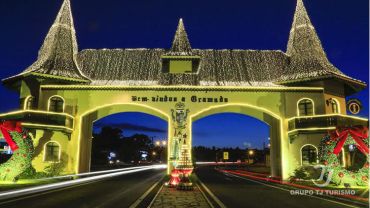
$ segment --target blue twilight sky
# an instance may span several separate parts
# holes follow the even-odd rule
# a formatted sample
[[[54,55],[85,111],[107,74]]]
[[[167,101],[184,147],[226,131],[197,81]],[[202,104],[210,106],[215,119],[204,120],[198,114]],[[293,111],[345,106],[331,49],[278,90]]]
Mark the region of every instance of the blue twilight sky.
[[[279,49],[285,52],[295,7],[297,0],[236,0],[232,1],[220,0],[190,0],[184,1],[162,0],[139,0],[133,1],[123,0],[117,1],[109,0],[105,1],[95,0],[72,0],[72,6],[79,46],[79,50],[89,48],[169,48],[171,44],[178,20],[182,16],[193,48],[238,49]],[[331,62],[346,74],[352,77],[368,82],[369,72],[369,0],[364,0],[305,0],[305,5]],[[52,24],[61,5],[62,0],[0,0],[0,78],[8,77],[20,72],[33,62],[47,32]],[[231,127],[236,128],[231,138],[243,138],[234,143],[234,139],[228,140],[226,145],[233,146],[239,145],[246,138],[252,140],[255,145],[262,143],[257,137],[247,137],[240,129],[256,124],[262,135],[265,131],[264,127],[244,116],[234,117],[243,121],[231,125],[233,115],[219,115],[209,118],[210,123],[200,119],[195,126],[199,133],[214,131],[216,123],[230,132]],[[0,108],[0,112],[4,112],[18,108],[18,95],[0,86],[0,94],[3,98]],[[364,108],[360,115],[368,117],[368,88],[353,96],[360,99],[364,104]],[[218,134],[208,134],[201,142],[211,145],[215,143]],[[134,117],[130,119],[126,116],[121,123],[144,124]]]
[[[193,123],[193,145],[200,146],[198,145],[213,147],[238,147],[243,148],[248,147],[261,148],[265,142],[266,147],[269,142],[269,126],[266,124],[254,118],[248,116],[232,113],[219,113],[203,118]],[[159,140],[163,140],[168,137],[167,132],[168,126],[166,121],[154,116],[142,113],[129,112],[116,114],[102,118],[94,123],[94,132],[99,133],[102,127],[106,125],[123,129],[123,136],[130,136],[136,133],[142,133],[148,135],[153,138],[154,141]]]

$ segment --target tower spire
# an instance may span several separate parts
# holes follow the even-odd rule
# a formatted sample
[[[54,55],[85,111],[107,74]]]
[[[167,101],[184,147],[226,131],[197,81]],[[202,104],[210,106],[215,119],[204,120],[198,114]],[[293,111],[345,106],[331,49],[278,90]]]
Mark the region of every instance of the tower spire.
[[[302,58],[315,59],[319,61],[328,61],[324,50],[322,46],[319,38],[314,27],[311,22],[304,5],[303,0],[297,0],[297,4],[294,17],[287,48],[287,54],[293,56],[297,58],[297,56]]]
[[[78,49],[75,31],[72,14],[70,0],[64,0],[60,10],[44,41],[42,46],[39,51],[38,55],[38,59],[29,67],[25,70],[22,74],[31,72],[41,74],[45,74],[63,78],[69,78],[88,81],[89,80],[80,70],[76,61],[76,56],[78,52]]]
[[[171,54],[178,55],[190,55],[192,50],[184,25],[182,18],[180,18],[175,35],[172,45],[171,50]]]

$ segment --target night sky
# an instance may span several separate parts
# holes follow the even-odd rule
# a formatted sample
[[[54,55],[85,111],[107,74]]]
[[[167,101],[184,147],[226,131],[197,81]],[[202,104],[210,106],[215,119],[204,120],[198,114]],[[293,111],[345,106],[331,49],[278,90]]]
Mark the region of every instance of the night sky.
[[[169,48],[171,44],[178,20],[182,16],[193,48],[236,49],[279,49],[285,52],[295,7],[297,0],[242,0],[228,1],[206,0],[198,1],[194,0],[182,1],[151,1],[147,0],[127,1],[72,0],[72,7],[79,46],[80,50],[88,48]],[[347,75],[359,79],[368,83],[369,71],[369,26],[368,0],[359,0],[355,2],[348,0],[306,0],[305,5],[321,40],[330,61]],[[63,0],[0,0],[0,78],[5,78],[19,73],[32,63],[37,58],[37,53],[47,32],[52,24]],[[221,146],[243,146],[243,143],[249,143],[253,146],[262,146],[262,140],[266,140],[267,135],[267,126],[254,119],[244,116],[232,114],[221,114],[197,121],[194,125],[194,143],[210,146],[214,144]],[[161,137],[166,134],[155,130],[167,128],[165,122],[148,116],[141,119],[141,115],[120,114],[117,118],[126,129],[124,134],[139,130],[137,126],[142,127],[149,134]],[[0,94],[3,98],[0,107],[0,112],[4,112],[18,108],[18,95],[0,86]],[[368,116],[368,88],[350,98],[357,98],[362,101],[364,108],[360,116]],[[224,144],[221,140],[226,136],[231,137]],[[254,131],[255,135],[251,135],[249,129],[259,129]],[[109,122],[107,117],[104,121]]]

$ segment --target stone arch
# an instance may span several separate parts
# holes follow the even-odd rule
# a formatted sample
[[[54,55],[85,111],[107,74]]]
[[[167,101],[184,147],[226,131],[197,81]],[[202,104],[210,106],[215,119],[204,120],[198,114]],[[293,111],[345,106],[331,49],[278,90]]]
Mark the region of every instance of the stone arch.
[[[283,138],[283,119],[277,114],[267,109],[252,105],[246,104],[225,104],[221,105],[215,106],[201,110],[190,116],[190,129],[192,129],[192,122],[211,115],[222,113],[236,113],[246,115],[257,119],[265,123],[270,126],[270,137],[271,147],[270,151],[271,165],[271,172],[272,176],[287,177],[287,171],[284,164],[289,164],[284,157],[286,142]],[[192,135],[190,131],[190,138],[190,143],[192,143]]]
[[[90,109],[81,114],[78,118],[78,125],[77,146],[78,144],[76,159],[77,157],[76,171],[77,173],[86,172],[90,171],[91,156],[92,134],[93,122],[99,119],[113,114],[129,112],[136,112],[143,113],[155,116],[161,118],[169,123],[169,116],[164,112],[152,107],[145,105],[141,104],[125,103],[116,103],[95,107],[97,108]],[[170,127],[168,127],[168,132],[170,132]]]

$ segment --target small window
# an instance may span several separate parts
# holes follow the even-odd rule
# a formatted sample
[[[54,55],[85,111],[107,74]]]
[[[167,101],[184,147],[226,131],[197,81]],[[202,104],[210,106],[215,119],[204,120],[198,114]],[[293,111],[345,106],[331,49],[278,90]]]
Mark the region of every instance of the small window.
[[[170,62],[170,73],[191,73],[192,71],[192,61],[190,60],[172,60]]]
[[[54,142],[49,142],[46,144],[45,151],[44,155],[45,153],[44,161],[47,162],[58,162],[60,158],[59,159],[60,153],[60,147],[58,143]]]
[[[58,112],[64,112],[64,100],[60,97],[53,96],[55,97],[51,97],[49,101],[49,111]]]
[[[301,150],[302,165],[312,165],[317,163],[317,150],[314,146],[310,145],[305,145]]]
[[[308,116],[313,115],[313,102],[309,99],[303,99],[299,101],[298,106],[299,116]]]
[[[33,109],[34,101],[34,97],[32,96],[30,96],[25,99],[25,104],[24,108],[25,110],[29,110]]]
[[[332,113],[339,113],[339,107],[338,103],[335,99],[331,99],[331,103]]]

